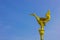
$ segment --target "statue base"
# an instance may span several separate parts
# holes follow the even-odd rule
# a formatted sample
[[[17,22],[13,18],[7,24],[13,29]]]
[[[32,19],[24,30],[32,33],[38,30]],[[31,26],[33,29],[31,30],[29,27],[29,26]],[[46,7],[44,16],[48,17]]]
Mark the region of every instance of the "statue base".
[[[39,28],[40,39],[43,40],[44,40],[44,30],[40,29]]]

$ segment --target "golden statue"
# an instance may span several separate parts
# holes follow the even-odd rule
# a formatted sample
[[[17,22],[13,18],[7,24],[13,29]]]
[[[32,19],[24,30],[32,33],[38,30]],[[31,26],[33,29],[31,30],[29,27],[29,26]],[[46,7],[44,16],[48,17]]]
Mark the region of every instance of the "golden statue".
[[[48,10],[47,14],[46,12],[46,17],[45,18],[41,18],[34,13],[35,14],[30,14],[33,16],[34,16],[41,27],[39,30],[40,35],[40,39],[43,40],[45,39],[43,39],[44,37],[44,27],[46,24],[50,19],[50,10]]]

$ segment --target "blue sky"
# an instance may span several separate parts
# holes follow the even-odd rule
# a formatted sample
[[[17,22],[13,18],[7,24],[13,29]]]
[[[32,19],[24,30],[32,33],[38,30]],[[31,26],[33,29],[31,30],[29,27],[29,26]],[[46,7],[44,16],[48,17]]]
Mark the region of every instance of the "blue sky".
[[[60,0],[0,0],[0,40],[40,40],[40,36],[38,30],[40,27],[34,17],[29,15],[29,14],[34,13],[35,13],[39,16],[42,17],[44,17],[46,13],[48,10],[49,8],[51,12],[51,20],[46,24],[45,28],[45,32],[44,39],[47,40],[60,40],[60,31],[59,33],[60,27]]]

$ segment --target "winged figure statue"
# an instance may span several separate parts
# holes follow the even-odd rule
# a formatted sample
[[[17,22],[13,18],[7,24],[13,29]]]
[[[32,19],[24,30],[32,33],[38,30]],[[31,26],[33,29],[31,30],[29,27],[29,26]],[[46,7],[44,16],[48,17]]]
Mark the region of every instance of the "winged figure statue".
[[[51,17],[50,16],[50,11],[49,9],[45,16],[45,18],[37,16],[35,13],[34,13],[30,15],[34,16],[41,27],[44,27],[48,21],[49,21]]]

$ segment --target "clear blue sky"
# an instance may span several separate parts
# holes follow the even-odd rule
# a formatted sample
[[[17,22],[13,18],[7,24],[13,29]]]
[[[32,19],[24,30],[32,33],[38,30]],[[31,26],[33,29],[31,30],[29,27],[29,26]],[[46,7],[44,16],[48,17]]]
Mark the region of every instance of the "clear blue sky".
[[[60,0],[0,0],[0,40],[40,40],[40,38],[38,30],[40,27],[34,17],[33,17],[28,14],[35,13],[39,16],[42,17],[44,17],[46,13],[48,10],[49,8],[51,12],[51,20],[46,24],[45,29],[45,34],[44,39],[47,40],[60,40]]]

